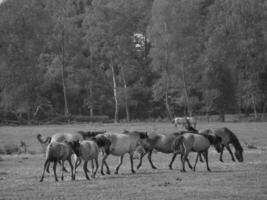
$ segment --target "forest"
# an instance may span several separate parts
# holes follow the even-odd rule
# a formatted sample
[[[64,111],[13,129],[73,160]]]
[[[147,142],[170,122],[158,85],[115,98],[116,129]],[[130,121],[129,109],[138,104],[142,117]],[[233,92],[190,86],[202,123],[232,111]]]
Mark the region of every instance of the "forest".
[[[266,112],[267,102],[267,53],[266,49],[267,41],[267,4],[265,0],[5,0],[0,5],[0,122],[28,123],[45,122],[55,120],[99,121],[112,120],[112,122],[152,119],[171,119],[175,116],[218,115],[223,122],[226,114],[252,114],[258,120]]]

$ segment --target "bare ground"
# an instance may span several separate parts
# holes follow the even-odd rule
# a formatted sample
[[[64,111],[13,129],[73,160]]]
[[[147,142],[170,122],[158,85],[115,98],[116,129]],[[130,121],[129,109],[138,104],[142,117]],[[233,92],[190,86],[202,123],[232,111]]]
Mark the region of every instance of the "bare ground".
[[[77,181],[71,181],[69,172],[65,174],[65,181],[56,183],[52,173],[46,175],[43,183],[39,182],[42,171],[44,160],[43,154],[40,155],[41,149],[36,139],[36,134],[50,135],[56,132],[74,132],[78,130],[96,129],[101,130],[121,131],[124,129],[134,129],[160,132],[165,133],[171,132],[175,130],[169,123],[136,123],[132,124],[92,124],[44,126],[0,127],[0,146],[7,144],[17,143],[21,140],[25,141],[29,149],[37,154],[5,155],[1,155],[0,168],[0,199],[102,199],[165,199],[169,200],[174,199],[240,199],[244,200],[249,199],[267,199],[267,123],[200,123],[199,129],[227,126],[236,133],[244,147],[244,163],[235,163],[231,161],[229,154],[225,151],[224,158],[224,163],[219,162],[219,156],[212,148],[210,152],[210,167],[213,172],[207,172],[205,164],[199,162],[196,173],[189,170],[185,174],[179,171],[181,165],[178,158],[174,164],[174,170],[169,170],[168,165],[172,155],[158,153],[153,154],[153,160],[158,169],[152,170],[145,156],[142,168],[135,174],[130,174],[130,164],[127,154],[118,175],[111,175],[101,176],[99,173],[95,180],[86,181],[81,166],[78,170]],[[118,164],[119,158],[110,156],[108,162],[113,173],[116,165]],[[194,152],[189,156],[192,163],[195,157]],[[253,149],[247,148],[247,145],[253,145]],[[60,169],[58,168],[58,177],[60,174]],[[139,160],[135,160],[136,165]]]

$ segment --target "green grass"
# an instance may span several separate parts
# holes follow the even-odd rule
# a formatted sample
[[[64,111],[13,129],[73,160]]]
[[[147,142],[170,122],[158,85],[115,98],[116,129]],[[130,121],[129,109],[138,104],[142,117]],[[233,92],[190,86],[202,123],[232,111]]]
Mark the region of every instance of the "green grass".
[[[174,199],[239,199],[246,200],[267,198],[267,153],[267,123],[199,123],[198,129],[213,128],[225,126],[235,132],[244,147],[244,163],[235,163],[231,161],[229,154],[225,150],[224,159],[224,163],[219,162],[219,156],[212,148],[210,152],[210,167],[213,172],[209,173],[206,170],[205,164],[199,163],[196,172],[189,171],[183,174],[179,170],[181,166],[179,159],[174,162],[174,170],[168,170],[168,165],[172,155],[159,153],[153,154],[153,160],[158,169],[152,170],[145,156],[142,168],[133,175],[130,172],[130,163],[127,155],[125,156],[123,164],[118,175],[102,176],[99,173],[96,180],[86,181],[81,167],[78,168],[77,181],[70,181],[70,174],[65,174],[65,182],[55,183],[52,173],[46,175],[43,183],[39,183],[39,179],[41,175],[44,161],[44,154],[37,154],[41,151],[41,147],[35,137],[39,133],[46,136],[54,134],[56,132],[75,132],[78,130],[87,130],[94,129],[120,132],[124,129],[135,130],[144,130],[165,133],[169,133],[176,130],[171,123],[134,123],[132,124],[88,124],[66,125],[36,126],[0,127],[0,147],[10,144],[19,144],[21,140],[25,141],[30,151],[38,153],[33,155],[29,154],[13,155],[1,155],[0,170],[0,199],[117,199]],[[108,162],[113,173],[120,158],[110,156]],[[189,158],[193,163],[195,155],[191,153]],[[58,177],[61,170],[58,167]],[[134,160],[135,167],[138,161]],[[256,148],[248,148],[251,145]]]

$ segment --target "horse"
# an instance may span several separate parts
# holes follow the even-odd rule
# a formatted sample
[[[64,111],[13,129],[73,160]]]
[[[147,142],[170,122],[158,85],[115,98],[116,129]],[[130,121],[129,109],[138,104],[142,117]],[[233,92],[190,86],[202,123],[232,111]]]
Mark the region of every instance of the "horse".
[[[94,161],[96,165],[96,169],[94,171],[92,168],[92,177],[95,178],[95,175],[98,169],[98,158],[99,150],[98,146],[96,142],[92,140],[86,140],[82,141],[76,140],[78,141],[74,141],[70,142],[70,147],[71,145],[72,149],[77,156],[79,158],[85,161],[84,162],[83,168],[86,178],[87,179],[89,180],[90,179],[87,173],[88,172],[87,165],[88,161],[92,160],[92,166]],[[74,178],[75,180],[76,173],[76,169],[78,166],[77,160],[76,160],[74,169]]]
[[[48,145],[52,142],[70,142],[78,140],[80,141],[85,139],[81,136],[82,135],[75,133],[77,134],[65,133],[57,133],[51,136],[49,136],[44,140],[43,141],[41,134],[39,134],[37,135],[37,139],[43,147],[43,145]],[[46,170],[49,174],[49,165],[48,163]],[[63,168],[66,173],[67,171],[63,165]]]
[[[79,130],[81,131],[77,131],[83,138],[84,139],[89,139],[96,136],[96,135],[105,133],[106,131],[105,130],[97,131],[83,131]]]
[[[132,173],[136,173],[135,172],[133,165],[133,156],[139,142],[143,139],[148,137],[146,132],[142,132],[134,131],[133,132],[123,133],[105,133],[101,135],[97,135],[94,139],[100,147],[104,147],[104,154],[101,165],[101,174],[104,175],[103,165],[104,166],[105,165],[107,169],[107,174],[110,174],[110,170],[106,162],[106,160],[109,155],[120,156],[120,162],[118,166],[116,167],[115,174],[118,174],[120,166],[122,165],[124,156],[128,152],[130,156],[131,170]]]
[[[233,162],[235,159],[230,147],[230,144],[232,144],[235,149],[235,156],[239,162],[243,162],[243,149],[236,135],[229,129],[225,127],[217,129],[216,129],[213,131],[215,135],[216,135],[222,138],[221,146],[216,148],[221,148],[220,154],[220,161],[223,162],[223,159],[222,159],[224,147],[228,150],[231,156]]]
[[[200,134],[188,133],[184,133],[176,138],[173,144],[174,153],[175,152],[181,152],[182,156],[182,172],[185,172],[185,162],[188,158],[189,153],[192,152],[198,152],[193,170],[195,171],[196,165],[200,154],[201,152],[204,156],[206,162],[207,170],[211,171],[209,167],[208,160],[208,151],[211,144],[215,145],[219,145],[221,143],[222,139],[219,137],[215,135],[207,134],[204,133]]]
[[[184,133],[181,131],[179,132],[177,132],[169,134],[157,134],[149,135],[147,138],[140,141],[140,145],[142,146],[145,151],[141,153],[139,161],[139,165],[138,163],[137,168],[138,169],[140,168],[142,164],[142,160],[144,156],[148,153],[148,156],[147,156],[152,169],[157,169],[157,168],[153,163],[151,157],[152,157],[152,153],[154,149],[160,152],[168,154],[173,153],[173,155],[170,163],[169,164],[169,169],[173,170],[172,169],[172,165],[175,159],[179,152],[174,152],[172,146],[173,142],[177,136],[178,136]],[[192,170],[192,167],[189,161],[187,160],[188,165]]]
[[[72,150],[70,144],[67,142],[61,142],[51,141],[47,147],[46,152],[46,160],[44,166],[43,172],[41,177],[40,182],[42,182],[44,178],[45,171],[49,166],[50,162],[54,162],[53,169],[54,173],[55,181],[58,181],[56,173],[56,167],[58,162],[61,161],[62,163],[61,165],[62,169],[62,173],[61,178],[62,182],[64,178],[63,176],[64,166],[64,161],[68,161],[71,168],[71,174],[72,180],[74,180],[73,171],[73,166],[71,160]]]
[[[175,117],[172,121],[172,122],[175,126],[176,127],[178,126],[176,125],[181,125],[185,127],[188,126],[193,126],[191,127],[196,128],[196,119],[193,117]]]

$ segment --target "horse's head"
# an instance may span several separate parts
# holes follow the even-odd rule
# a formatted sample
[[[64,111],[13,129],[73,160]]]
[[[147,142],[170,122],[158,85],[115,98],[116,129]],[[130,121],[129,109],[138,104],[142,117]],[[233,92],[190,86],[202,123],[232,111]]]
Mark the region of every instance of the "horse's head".
[[[80,155],[80,144],[79,140],[75,140],[67,143],[71,146],[71,147],[75,154],[79,157]]]
[[[105,148],[110,146],[111,144],[111,142],[106,136],[102,135],[98,135],[92,138],[92,140],[94,140],[97,144],[99,147],[105,147]]]
[[[148,136],[147,132],[139,132],[140,138],[140,139],[144,139],[148,138]]]
[[[236,149],[235,154],[236,157],[239,162],[243,162],[243,148],[241,147],[240,149]]]

